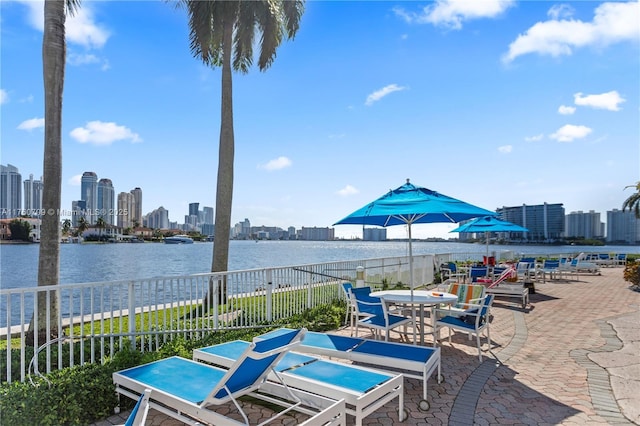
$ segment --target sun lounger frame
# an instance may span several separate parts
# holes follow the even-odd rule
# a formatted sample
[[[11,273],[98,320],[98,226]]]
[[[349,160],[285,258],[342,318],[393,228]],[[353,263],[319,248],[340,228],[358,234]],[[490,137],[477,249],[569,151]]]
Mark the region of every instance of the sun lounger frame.
[[[402,374],[381,371],[354,365],[341,363],[292,352],[292,356],[301,356],[310,360],[300,364],[290,370],[278,371],[277,366],[269,376],[270,380],[262,386],[270,395],[277,395],[284,398],[286,392],[290,392],[299,397],[298,392],[305,392],[320,395],[327,398],[344,399],[347,413],[353,415],[357,426],[361,425],[364,418],[375,412],[383,405],[398,398],[398,410],[399,420],[403,421],[406,417],[404,406],[404,380]],[[358,372],[381,374],[388,377],[384,382],[365,392],[359,392],[341,386],[328,380],[312,379],[295,374],[303,368],[312,368],[315,363],[326,365],[333,365],[340,368],[347,368],[352,371]],[[194,350],[192,359],[225,367],[232,365],[235,361],[233,354],[235,350],[232,345],[243,345],[249,342],[237,340],[208,347]],[[227,347],[232,350],[223,354],[217,352],[207,351]],[[259,398],[262,395],[253,395]]]

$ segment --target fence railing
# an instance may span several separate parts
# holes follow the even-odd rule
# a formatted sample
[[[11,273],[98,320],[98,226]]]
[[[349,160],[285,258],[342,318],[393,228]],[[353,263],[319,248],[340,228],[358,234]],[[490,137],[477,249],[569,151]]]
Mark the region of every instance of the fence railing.
[[[236,271],[120,281],[61,285],[0,290],[0,343],[6,343],[6,357],[0,357],[0,380],[6,382],[27,380],[34,348],[42,348],[42,355],[34,359],[34,371],[49,372],[64,367],[104,361],[125,345],[131,345],[142,351],[155,351],[161,344],[180,336],[195,338],[219,330],[265,326],[272,322],[289,317],[306,309],[325,304],[344,297],[340,283],[344,281],[356,282],[356,268],[364,267],[365,283],[375,288],[400,284],[408,285],[410,280],[409,263],[407,257],[394,257]],[[413,279],[416,286],[433,282],[435,266],[450,259],[449,255],[415,255],[413,261]],[[27,346],[27,339],[34,340]]]

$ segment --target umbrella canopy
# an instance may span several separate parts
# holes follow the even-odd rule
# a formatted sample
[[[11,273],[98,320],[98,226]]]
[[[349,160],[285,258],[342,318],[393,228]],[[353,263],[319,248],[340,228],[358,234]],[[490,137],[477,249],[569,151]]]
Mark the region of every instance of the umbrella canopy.
[[[412,246],[411,225],[423,223],[441,223],[446,222],[455,223],[465,220],[483,216],[491,216],[495,213],[425,188],[412,185],[407,178],[407,183],[394,190],[390,191],[384,195],[352,213],[334,224],[335,225],[347,224],[358,225],[374,225],[385,227],[396,225],[407,225],[409,240],[410,286],[412,290],[414,286],[413,279]]]
[[[489,232],[529,232],[529,230],[521,226],[501,219],[494,216],[485,216],[476,218],[449,232],[468,233],[486,233],[487,259],[489,255]]]

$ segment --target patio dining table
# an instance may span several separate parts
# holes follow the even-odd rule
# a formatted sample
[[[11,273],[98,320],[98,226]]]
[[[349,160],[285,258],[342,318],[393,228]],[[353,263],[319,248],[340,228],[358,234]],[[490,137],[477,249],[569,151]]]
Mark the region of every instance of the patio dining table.
[[[420,322],[422,330],[420,334],[420,343],[424,345],[424,337],[425,333],[424,328],[425,324],[424,317],[425,308],[429,307],[430,311],[432,332],[433,335],[435,328],[435,307],[441,304],[452,304],[458,301],[457,295],[445,292],[421,290],[384,290],[372,292],[371,296],[380,298],[388,305],[394,305],[411,306],[412,314],[414,322],[414,345],[416,342],[416,305],[419,309],[420,315]],[[434,335],[434,347],[436,343]]]

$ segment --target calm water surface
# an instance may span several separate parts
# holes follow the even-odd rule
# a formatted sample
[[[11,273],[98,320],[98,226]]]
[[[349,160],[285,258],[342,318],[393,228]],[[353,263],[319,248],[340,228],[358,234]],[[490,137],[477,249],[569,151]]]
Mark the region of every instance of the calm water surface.
[[[72,283],[112,281],[210,272],[214,243],[197,243],[185,245],[170,245],[158,243],[130,244],[61,244],[61,260],[60,273],[61,283]],[[286,266],[346,260],[404,256],[408,254],[408,243],[400,241],[376,242],[348,241],[249,241],[230,241],[229,270],[237,270],[279,266]],[[37,285],[37,264],[39,246],[35,244],[24,245],[0,244],[0,288],[32,287]],[[517,254],[557,254],[584,251],[619,253],[640,253],[640,246],[615,246],[593,247],[565,246],[506,246],[492,245],[490,249],[498,254],[506,249]],[[486,247],[482,244],[418,242],[413,243],[413,254],[450,253],[485,253]]]

